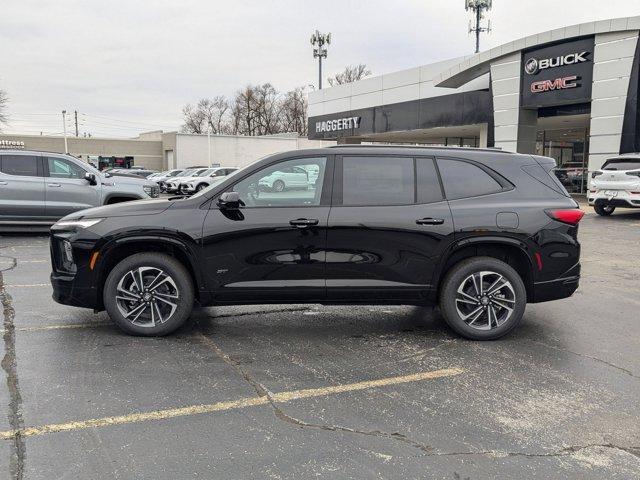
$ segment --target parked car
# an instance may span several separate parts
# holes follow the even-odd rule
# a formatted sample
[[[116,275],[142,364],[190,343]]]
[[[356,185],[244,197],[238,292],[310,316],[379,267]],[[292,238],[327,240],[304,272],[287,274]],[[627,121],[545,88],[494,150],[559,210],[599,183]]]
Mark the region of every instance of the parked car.
[[[49,226],[60,218],[70,213],[92,207],[133,200],[159,197],[159,188],[153,183],[139,177],[113,177],[109,174],[103,174],[86,162],[68,155],[44,152],[20,150],[1,150],[0,155],[0,228],[31,226]]]
[[[130,168],[132,169],[118,168],[109,170],[107,173],[114,176],[134,176],[143,178],[147,178],[153,174],[158,173],[156,170],[144,169],[141,167],[136,169]]]
[[[53,298],[60,303],[106,311],[123,331],[138,335],[167,335],[187,321],[195,301],[200,305],[284,303],[438,305],[447,323],[459,334],[478,341],[503,337],[521,322],[527,302],[541,302],[568,297],[577,289],[580,275],[578,224],[584,214],[553,174],[554,159],[487,149],[372,146],[340,146],[272,155],[227,177],[217,185],[188,197],[97,208],[66,217],[51,228]],[[319,172],[316,188],[264,193],[259,187],[278,172],[293,170],[314,163]]]
[[[238,170],[236,167],[215,167],[205,171],[201,175],[191,178],[186,178],[181,181],[180,188],[182,192],[189,195],[202,190],[220,181],[228,175]]]
[[[176,176],[165,181],[165,191],[168,193],[176,193],[180,195],[181,185],[184,180],[196,177],[205,172],[208,168],[198,168],[196,169],[189,169]]]
[[[184,169],[174,169],[162,172],[161,172],[152,180],[157,183],[161,190],[161,191],[165,191],[165,182],[172,177],[176,176],[184,171]]]
[[[288,189],[308,189],[311,185],[308,172],[300,166],[287,167],[287,166],[273,172],[269,175],[262,178],[259,184],[259,188],[277,192],[282,192]]]
[[[611,215],[616,207],[635,208],[640,208],[640,153],[634,153],[614,157],[605,161],[601,169],[593,172],[591,176],[591,183],[588,198],[589,204],[594,206],[594,210],[598,215],[605,216]]]

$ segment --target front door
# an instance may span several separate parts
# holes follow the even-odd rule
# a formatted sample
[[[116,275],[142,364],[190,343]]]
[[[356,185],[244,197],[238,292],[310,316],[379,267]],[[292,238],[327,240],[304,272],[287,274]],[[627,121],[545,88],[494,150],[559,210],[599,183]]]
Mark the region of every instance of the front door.
[[[46,176],[45,180],[46,216],[57,219],[76,211],[100,205],[100,185],[92,185],[84,178],[86,170],[70,160],[60,157],[50,156],[44,158]]]
[[[322,301],[325,297],[325,256],[326,230],[330,207],[328,190],[331,183],[326,181],[332,166],[326,157],[302,157],[273,163],[239,180],[228,190],[238,192],[244,205],[236,210],[222,209],[214,203],[208,213],[203,227],[203,244],[208,282],[217,301],[247,303],[272,303],[280,301]],[[276,173],[286,169],[303,169],[307,166],[319,169],[321,180],[282,187],[271,181]]]
[[[21,220],[38,221],[44,221],[45,209],[44,181],[40,157],[32,154],[18,153],[4,154],[0,153],[0,221],[8,222]]]
[[[444,249],[453,238],[453,222],[448,204],[444,199],[433,158],[419,158],[396,156],[369,156],[340,156],[336,161],[333,205],[329,219],[327,238],[327,294],[330,301],[391,302],[423,302],[432,289],[434,268]]]

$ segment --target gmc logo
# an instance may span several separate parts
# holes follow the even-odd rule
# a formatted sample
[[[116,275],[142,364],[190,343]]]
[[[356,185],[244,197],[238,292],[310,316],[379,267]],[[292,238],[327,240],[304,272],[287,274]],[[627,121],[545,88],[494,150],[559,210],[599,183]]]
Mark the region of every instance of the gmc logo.
[[[555,80],[544,80],[538,81],[531,83],[530,88],[531,93],[537,93],[556,90],[561,90],[566,89],[575,88],[579,86],[578,82],[577,84],[578,77],[574,75],[560,78],[556,78]]]

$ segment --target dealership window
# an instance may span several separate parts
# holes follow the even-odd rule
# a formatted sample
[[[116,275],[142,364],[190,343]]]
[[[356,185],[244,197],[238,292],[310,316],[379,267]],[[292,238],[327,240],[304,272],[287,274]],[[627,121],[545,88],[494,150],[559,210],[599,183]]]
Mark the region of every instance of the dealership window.
[[[497,181],[481,168],[471,163],[458,160],[438,158],[437,162],[444,186],[446,197],[450,200],[485,195],[500,192],[503,188]]]
[[[0,158],[0,170],[5,174],[19,176],[38,176],[38,158],[34,156],[24,155],[2,155]]]
[[[362,205],[398,205],[414,203],[414,159],[406,157],[343,157],[343,205],[357,206]]]
[[[284,161],[264,168],[235,184],[232,190],[239,193],[240,198],[247,207],[306,206],[316,206],[320,204],[320,198],[323,184],[326,161],[326,157],[312,157]]]
[[[85,170],[71,162],[64,159],[52,157],[48,157],[47,160],[50,177],[61,178],[71,178],[82,179],[85,175]]]

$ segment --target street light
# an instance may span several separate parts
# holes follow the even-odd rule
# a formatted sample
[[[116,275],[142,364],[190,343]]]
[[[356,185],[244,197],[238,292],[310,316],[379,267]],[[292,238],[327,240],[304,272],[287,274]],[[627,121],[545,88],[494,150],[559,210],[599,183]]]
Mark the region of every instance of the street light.
[[[66,110],[62,110],[63,124],[63,130],[64,140],[65,154],[69,154],[68,153],[67,132],[66,127]]]
[[[313,51],[313,57],[318,58],[319,64],[319,80],[318,89],[322,89],[322,58],[327,58],[327,49],[325,48],[325,44],[328,45],[331,43],[331,33],[323,34],[316,30],[314,34],[311,36],[310,43],[315,47]]]
[[[484,17],[483,11],[489,11],[492,6],[492,0],[465,0],[465,11],[473,11],[475,18],[475,26],[473,26],[473,21],[469,20],[469,33],[475,32],[476,42],[475,53],[479,53],[479,45],[480,35],[483,31],[489,33],[491,30],[491,23],[489,19],[487,27],[483,27],[479,24]]]

